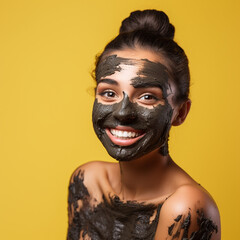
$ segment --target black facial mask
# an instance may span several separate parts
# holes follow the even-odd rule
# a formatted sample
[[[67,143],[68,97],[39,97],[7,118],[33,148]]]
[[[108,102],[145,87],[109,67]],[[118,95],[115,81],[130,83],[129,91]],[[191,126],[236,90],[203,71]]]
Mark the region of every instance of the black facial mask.
[[[131,102],[127,94],[123,92],[123,97],[122,101],[111,105],[99,103],[97,99],[95,100],[92,117],[94,130],[96,134],[110,155],[114,158],[121,161],[129,161],[140,157],[150,152],[167,144],[168,135],[171,125],[171,119],[173,110],[167,99],[167,92],[171,90],[168,80],[168,75],[164,66],[160,63],[151,62],[146,59],[139,60],[122,58],[113,55],[108,57],[98,65],[96,76],[98,84],[102,77],[113,75],[116,71],[121,71],[121,67],[120,64],[131,65],[141,64],[141,68],[137,74],[137,78],[131,79],[131,84],[134,88],[155,87],[161,88],[163,95],[164,105],[159,104],[155,107],[151,108],[144,107],[136,103]],[[115,145],[110,139],[106,133],[105,129],[113,129],[120,125],[131,127],[144,133],[145,135],[136,142],[129,146],[123,146]]]

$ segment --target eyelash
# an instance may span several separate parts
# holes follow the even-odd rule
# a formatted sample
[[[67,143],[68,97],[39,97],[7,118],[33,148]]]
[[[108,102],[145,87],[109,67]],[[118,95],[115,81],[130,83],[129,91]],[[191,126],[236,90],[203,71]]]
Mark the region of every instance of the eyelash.
[[[117,95],[114,91],[110,90],[106,90],[104,91],[99,93],[99,95],[107,98],[113,98]],[[109,96],[106,94],[112,94],[115,96]]]
[[[144,98],[144,100],[158,100],[160,99],[155,96],[151,94],[145,94],[139,97],[140,100],[142,97],[147,97],[146,96],[150,97],[150,99],[146,99]]]

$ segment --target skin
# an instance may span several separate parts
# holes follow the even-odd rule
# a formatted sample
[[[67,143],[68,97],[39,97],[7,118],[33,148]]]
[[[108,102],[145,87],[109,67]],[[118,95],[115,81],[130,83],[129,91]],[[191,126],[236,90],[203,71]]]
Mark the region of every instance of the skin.
[[[137,156],[129,161],[119,161],[119,163],[95,162],[91,162],[83,165],[76,169],[71,178],[70,183],[71,189],[76,183],[76,179],[80,179],[84,186],[80,192],[84,193],[87,198],[87,204],[92,207],[90,209],[98,211],[106,199],[107,203],[116,196],[125,207],[128,207],[128,201],[145,205],[152,204],[159,206],[161,205],[161,210],[159,215],[156,214],[157,210],[151,216],[151,221],[157,217],[156,235],[154,239],[161,240],[183,239],[185,233],[189,239],[198,240],[208,239],[215,240],[221,239],[220,222],[219,212],[215,203],[209,194],[173,161],[169,155],[163,156],[159,151],[163,143],[162,141],[157,147],[141,156]],[[111,79],[118,82],[118,85],[114,85],[104,82],[98,84],[96,91],[96,98],[99,103],[109,105],[123,101],[124,97],[128,96],[130,102],[138,105],[149,110],[153,110],[162,105],[168,103],[173,111],[170,120],[170,125],[177,126],[183,123],[189,111],[191,103],[190,100],[180,104],[174,103],[174,97],[176,93],[176,86],[168,79],[170,86],[165,102],[162,98],[162,91],[158,88],[154,89],[144,88],[145,89],[134,88],[132,81],[137,75],[140,66],[125,64],[120,71],[115,71],[109,75],[101,78]],[[123,58],[137,60],[146,59],[152,62],[157,62],[167,66],[166,61],[148,50],[139,48],[112,52],[111,54]],[[69,213],[69,230],[77,213],[84,211],[84,201],[78,195],[73,202],[74,197],[70,190]],[[207,221],[213,227],[218,228],[211,230],[211,238],[190,238],[191,234],[197,233],[202,229],[197,222],[201,220],[205,224]],[[113,90],[117,93],[114,97],[106,98],[114,95],[100,95],[103,89]],[[150,93],[158,96],[157,101],[149,101],[144,96]],[[91,239],[90,236],[84,238],[82,232],[79,239]],[[187,231],[181,228],[182,224],[187,225]],[[79,173],[84,173],[84,178],[80,177]],[[74,238],[67,237],[69,240]]]

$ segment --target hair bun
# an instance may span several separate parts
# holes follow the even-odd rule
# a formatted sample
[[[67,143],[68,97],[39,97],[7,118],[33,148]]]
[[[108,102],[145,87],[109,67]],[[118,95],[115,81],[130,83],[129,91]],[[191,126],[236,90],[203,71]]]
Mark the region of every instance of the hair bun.
[[[169,19],[167,15],[162,11],[152,10],[146,10],[142,11],[135,11],[131,13],[129,17],[123,20],[120,29],[119,33],[131,32],[139,30],[143,30],[153,32],[165,38],[168,38],[173,39],[175,30],[174,26],[170,23],[169,24]]]

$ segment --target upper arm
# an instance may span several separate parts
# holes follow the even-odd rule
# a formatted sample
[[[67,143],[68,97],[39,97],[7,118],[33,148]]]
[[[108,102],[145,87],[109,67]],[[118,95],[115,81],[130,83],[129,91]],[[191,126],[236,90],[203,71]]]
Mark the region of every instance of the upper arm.
[[[68,230],[67,239],[70,240],[75,239],[79,239],[80,232],[81,230],[80,219],[80,210],[82,207],[84,199],[86,200],[89,196],[88,190],[84,184],[84,171],[82,167],[80,167],[74,171],[70,179],[68,190]]]
[[[89,193],[85,185],[84,184],[84,170],[80,167],[74,171],[70,179],[68,190],[68,209],[69,223],[72,223],[74,215],[80,209],[83,200],[89,197]]]
[[[187,239],[196,240],[200,239],[213,240],[220,240],[221,231],[220,230],[220,219],[218,210],[216,205],[209,195],[203,190],[195,187],[188,186],[184,186],[178,190],[170,197],[166,201],[163,205],[161,210],[157,229],[155,237],[156,240],[180,240]]]
[[[67,239],[69,240],[83,238],[79,235],[83,230],[85,219],[85,212],[91,205],[93,203],[99,198],[100,192],[98,188],[97,179],[97,174],[96,174],[99,169],[101,165],[99,162],[90,162],[79,167],[74,171],[70,179],[68,190],[68,232]]]

